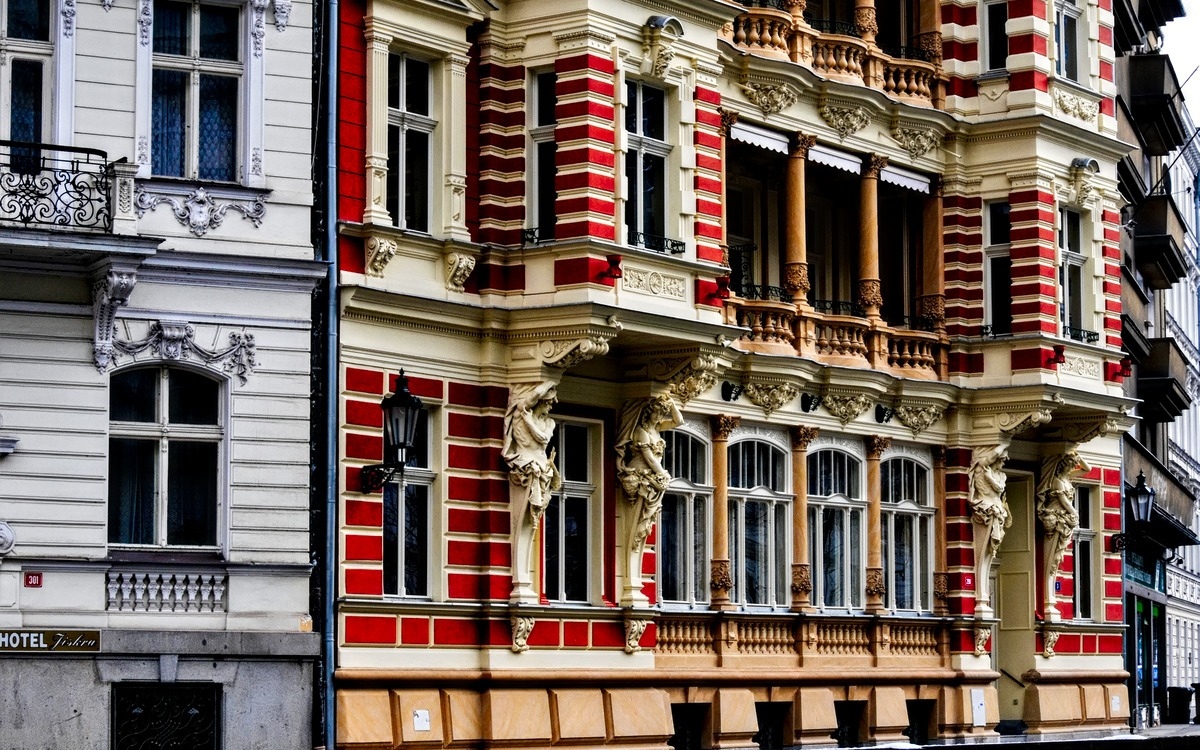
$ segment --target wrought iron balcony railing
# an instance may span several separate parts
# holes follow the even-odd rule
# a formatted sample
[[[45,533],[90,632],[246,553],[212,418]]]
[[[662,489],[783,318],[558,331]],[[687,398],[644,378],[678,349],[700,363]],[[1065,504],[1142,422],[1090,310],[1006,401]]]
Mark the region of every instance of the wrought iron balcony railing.
[[[907,46],[897,46],[893,47],[881,47],[882,52],[895,59],[917,60],[930,63],[934,62],[934,55],[928,50],[919,47]]]
[[[992,325],[983,325],[980,330],[980,336],[983,338],[997,338],[1012,336],[1011,326],[1006,326],[1002,328]]]
[[[635,246],[662,253],[667,252],[674,254],[682,254],[685,250],[686,246],[683,241],[671,239],[643,232],[629,231],[628,236],[628,245]]]
[[[810,303],[814,310],[821,313],[836,315],[841,315],[855,317],[866,317],[865,309],[856,303],[836,300],[828,300],[814,299]]]
[[[785,289],[781,287],[765,285],[743,284],[739,292],[742,297],[748,300],[757,300],[791,302],[793,301],[793,295]]]
[[[1075,327],[1064,326],[1064,335],[1073,340],[1085,343],[1092,344],[1097,343],[1099,339],[1099,333],[1097,332]]]
[[[522,237],[522,244],[527,245],[532,244],[536,245],[546,242],[550,242],[554,240],[554,226],[548,227],[536,227],[524,229]]]
[[[106,152],[94,149],[17,141],[0,140],[0,223],[112,231],[112,208],[110,204],[111,168]]]
[[[856,23],[852,21],[839,21],[830,19],[814,18],[806,17],[805,19],[812,28],[821,33],[828,33],[847,36],[859,37],[860,35]]]

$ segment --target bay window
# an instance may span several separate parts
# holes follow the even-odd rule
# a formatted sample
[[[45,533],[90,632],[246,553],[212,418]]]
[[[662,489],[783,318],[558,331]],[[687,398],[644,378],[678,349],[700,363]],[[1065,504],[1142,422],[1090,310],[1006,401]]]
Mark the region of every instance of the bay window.
[[[763,440],[744,440],[728,447],[729,495],[729,545],[733,583],[732,600],[738,604],[782,607],[789,605],[788,580],[791,496],[785,493],[788,486],[788,454],[781,448]]]
[[[864,592],[865,548],[865,518],[866,504],[862,495],[861,463],[857,458],[839,450],[823,449],[808,455],[808,522],[813,584],[813,605],[822,608],[862,608]]]
[[[888,609],[927,611],[931,609],[930,597],[932,577],[932,527],[934,511],[932,504],[928,469],[912,459],[895,458],[881,462],[882,506],[882,553],[886,586],[885,605]]]
[[[661,601],[693,605],[708,602],[708,521],[712,490],[707,484],[708,445],[701,439],[678,429],[661,434],[666,444],[663,466],[673,479],[663,500],[657,531],[658,587]]]

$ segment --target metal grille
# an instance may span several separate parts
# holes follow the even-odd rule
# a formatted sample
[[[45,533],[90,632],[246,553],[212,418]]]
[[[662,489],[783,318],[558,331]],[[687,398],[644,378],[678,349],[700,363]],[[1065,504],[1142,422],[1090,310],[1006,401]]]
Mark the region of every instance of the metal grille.
[[[220,684],[182,684],[138,683],[134,684],[114,684],[112,694],[112,747],[116,750],[220,750]]]
[[[109,203],[110,167],[105,152],[92,149],[16,141],[0,141],[0,223],[13,223],[84,228],[106,231],[111,230],[111,213]]]

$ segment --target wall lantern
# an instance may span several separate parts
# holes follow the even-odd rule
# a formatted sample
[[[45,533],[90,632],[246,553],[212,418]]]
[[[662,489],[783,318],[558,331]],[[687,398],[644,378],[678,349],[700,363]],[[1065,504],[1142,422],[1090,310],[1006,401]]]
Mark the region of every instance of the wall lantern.
[[[881,424],[890,422],[894,413],[894,409],[888,407],[882,404],[877,404],[875,411],[875,421]]]
[[[726,401],[736,401],[744,390],[744,386],[727,381],[722,381],[721,393],[722,399]]]
[[[806,393],[801,395],[801,410],[806,413],[815,411],[820,405],[822,401],[822,397],[819,395],[811,395]]]
[[[401,368],[395,392],[382,400],[384,442],[383,463],[363,467],[360,474],[360,484],[364,492],[375,492],[393,479],[398,472],[402,479],[409,449],[413,447],[417,425],[423,408],[421,400],[409,391],[407,378]]]
[[[1058,365],[1065,364],[1066,360],[1065,353],[1065,345],[1053,345],[1053,352],[1048,359],[1047,364],[1050,365]]]
[[[1132,520],[1135,524],[1128,534],[1124,533],[1114,535],[1113,540],[1114,550],[1118,551],[1126,548],[1132,537],[1150,522],[1156,495],[1155,489],[1147,486],[1143,471],[1139,471],[1135,485],[1127,491],[1125,497],[1132,510]]]

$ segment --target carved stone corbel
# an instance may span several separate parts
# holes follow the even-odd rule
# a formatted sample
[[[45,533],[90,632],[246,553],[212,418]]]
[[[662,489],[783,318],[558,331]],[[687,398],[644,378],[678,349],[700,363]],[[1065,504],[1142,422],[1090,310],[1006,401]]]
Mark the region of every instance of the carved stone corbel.
[[[822,400],[822,404],[830,414],[837,418],[843,426],[854,420],[869,409],[873,400],[865,394],[852,395],[854,396],[826,395]]]
[[[625,630],[625,651],[630,654],[638,652],[642,650],[640,642],[650,622],[649,619],[626,617],[624,622]]]
[[[983,656],[987,651],[987,644],[991,637],[991,627],[976,627],[974,631],[974,637],[975,647],[974,652],[975,656]]]
[[[609,342],[623,328],[614,315],[607,319],[611,330],[605,331],[598,330],[577,338],[543,340],[538,346],[538,355],[546,366],[561,370],[565,370],[598,356],[605,356],[609,350]]]
[[[897,142],[904,149],[915,159],[927,153],[941,143],[942,137],[935,129],[928,128],[902,127],[898,126],[892,130],[892,136]]]
[[[895,414],[901,423],[910,429],[915,437],[941,419],[945,411],[945,407],[933,405],[927,406],[898,406],[895,410]]]
[[[778,114],[798,101],[798,95],[791,87],[785,84],[770,84],[748,83],[741,86],[747,99],[761,109],[764,119],[774,114]]]
[[[535,621],[534,617],[514,615],[510,617],[510,621],[512,632],[512,643],[511,650],[515,653],[525,653],[528,649],[528,638],[532,631],[535,625]]]
[[[105,372],[111,364],[114,351],[115,320],[117,309],[126,305],[137,280],[136,272],[132,267],[124,268],[109,267],[105,273],[93,282],[92,293],[94,324],[94,343],[93,350],[94,364],[100,373]]]
[[[373,277],[382,278],[386,267],[391,259],[395,256],[398,250],[398,244],[392,239],[370,235],[365,242],[365,257],[366,275]]]
[[[676,41],[684,35],[681,23],[673,17],[659,15],[651,17],[643,27],[643,69],[653,77],[661,79],[665,78],[671,62],[676,54],[674,48]]]
[[[453,252],[446,255],[446,287],[449,291],[461,293],[465,291],[465,283],[476,265],[476,258],[469,254]]]
[[[770,417],[770,415],[795,399],[799,394],[799,390],[796,386],[787,383],[779,384],[771,384],[749,383],[744,388],[744,392],[752,403],[762,408],[766,417]]]
[[[870,117],[865,108],[858,106],[849,106],[845,107],[822,103],[817,111],[827,124],[838,134],[840,139],[844,140],[851,135],[866,127],[870,122]]]
[[[646,368],[646,374],[650,379],[668,383],[668,393],[682,406],[713,388],[716,384],[724,365],[716,351],[701,350],[685,353],[680,356],[668,356],[651,361]]]

